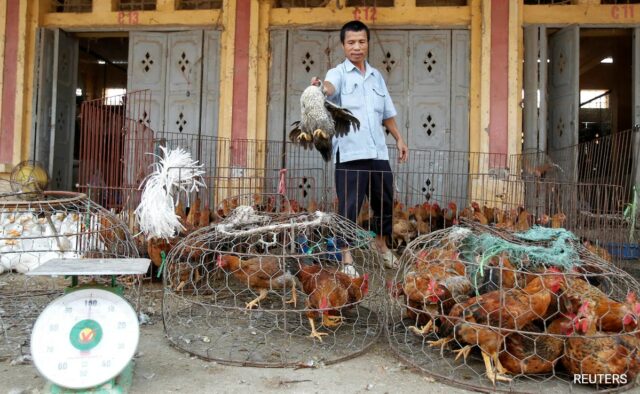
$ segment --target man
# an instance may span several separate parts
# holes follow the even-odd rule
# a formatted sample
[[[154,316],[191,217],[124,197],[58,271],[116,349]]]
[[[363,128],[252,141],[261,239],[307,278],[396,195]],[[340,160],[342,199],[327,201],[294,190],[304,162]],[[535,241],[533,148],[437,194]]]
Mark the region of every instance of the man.
[[[340,37],[346,59],[340,64],[327,72],[323,90],[329,99],[339,105],[350,110],[360,121],[360,128],[356,131],[352,130],[345,136],[335,138],[333,144],[333,155],[336,166],[335,180],[340,214],[355,222],[366,194],[370,202],[370,207],[374,213],[373,229],[376,233],[375,244],[388,269],[394,266],[394,256],[388,248],[386,240],[392,231],[392,219],[394,186],[383,126],[396,140],[400,163],[408,159],[408,148],[399,132],[395,119],[397,113],[391,99],[382,75],[367,62],[370,34],[368,27],[360,21],[350,21],[341,28]],[[352,257],[346,252],[344,258],[345,263],[349,263]]]

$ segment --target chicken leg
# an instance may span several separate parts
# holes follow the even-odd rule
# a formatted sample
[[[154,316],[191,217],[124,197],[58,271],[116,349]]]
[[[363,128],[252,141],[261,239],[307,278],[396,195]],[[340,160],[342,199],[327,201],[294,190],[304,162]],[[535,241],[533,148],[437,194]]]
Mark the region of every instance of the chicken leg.
[[[296,290],[295,281],[294,279],[291,283],[292,290],[291,299],[285,302],[287,304],[293,304],[294,306],[294,308],[297,304],[297,295]]]
[[[492,363],[492,359],[497,356],[492,355],[488,356],[483,350],[482,355],[485,365],[487,376],[492,382],[495,387],[496,380],[510,383],[511,379],[503,375],[504,374],[494,372],[494,369]]]
[[[504,367],[501,363],[499,357],[500,356],[496,353],[495,352],[492,356],[496,370],[501,374],[510,374],[510,371],[505,368]]]
[[[260,301],[266,298],[268,293],[267,289],[260,289],[260,293],[258,297],[248,303],[246,303],[246,309],[252,309],[253,307],[258,305]]]
[[[434,321],[430,320],[421,328],[419,328],[416,326],[410,326],[409,329],[417,335],[421,335],[420,336],[428,334],[431,329],[433,322]]]
[[[329,333],[319,332],[317,331],[315,325],[313,318],[309,317],[308,318],[309,322],[311,326],[311,334],[308,336],[312,338],[317,338],[321,343],[322,341],[322,336],[327,336],[328,334]]]

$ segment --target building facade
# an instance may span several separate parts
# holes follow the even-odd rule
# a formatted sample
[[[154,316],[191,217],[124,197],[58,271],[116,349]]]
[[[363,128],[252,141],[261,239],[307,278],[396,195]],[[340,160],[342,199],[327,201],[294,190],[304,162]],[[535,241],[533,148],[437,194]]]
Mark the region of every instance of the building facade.
[[[80,102],[106,96],[109,91],[150,89],[152,98],[141,122],[153,130],[235,140],[285,140],[287,128],[299,111],[297,99],[311,76],[320,76],[343,59],[337,32],[343,23],[359,18],[371,27],[370,62],[383,73],[399,112],[398,123],[411,148],[490,153],[509,155],[528,150],[558,149],[580,143],[583,118],[596,116],[581,110],[581,91],[607,92],[609,130],[620,131],[640,122],[639,96],[640,54],[637,36],[640,19],[640,5],[632,1],[592,0],[552,1],[535,0],[151,0],[0,0],[1,64],[0,174],[6,175],[19,161],[35,158],[45,163],[59,189],[72,188],[76,120]],[[509,165],[504,158],[488,161],[488,167],[501,168]],[[611,52],[613,65],[602,63],[602,54]]]

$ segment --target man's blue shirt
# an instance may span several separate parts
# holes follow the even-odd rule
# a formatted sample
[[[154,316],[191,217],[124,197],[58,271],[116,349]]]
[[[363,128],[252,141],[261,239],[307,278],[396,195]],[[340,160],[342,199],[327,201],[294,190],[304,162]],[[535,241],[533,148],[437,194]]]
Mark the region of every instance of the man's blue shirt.
[[[333,155],[335,163],[337,150],[340,150],[340,161],[345,162],[364,159],[389,160],[384,130],[382,124],[383,120],[396,116],[397,112],[393,104],[385,82],[379,71],[365,62],[365,71],[364,75],[346,58],[345,61],[327,72],[325,80],[330,82],[336,89],[334,95],[329,97],[331,101],[351,111],[360,122],[360,129],[354,132],[353,127],[347,136],[333,138]]]

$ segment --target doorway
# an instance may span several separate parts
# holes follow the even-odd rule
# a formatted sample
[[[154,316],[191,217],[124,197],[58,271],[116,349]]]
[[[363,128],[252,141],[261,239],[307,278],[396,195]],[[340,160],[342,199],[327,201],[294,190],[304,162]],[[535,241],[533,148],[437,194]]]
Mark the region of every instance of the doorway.
[[[523,152],[541,152],[558,167],[551,176],[559,181],[619,185],[629,192],[636,173],[634,159],[639,153],[632,142],[635,114],[634,97],[639,91],[634,74],[634,56],[638,56],[634,29],[600,29],[571,26],[560,29],[548,29],[543,26],[526,26],[525,31],[525,56],[524,75]]]
[[[50,188],[56,190],[73,190],[78,180],[78,170],[80,155],[80,107],[83,102],[114,96],[123,98],[125,93],[148,89],[152,93],[147,107],[135,109],[136,116],[141,115],[135,121],[152,130],[154,138],[160,138],[162,134],[172,133],[188,135],[193,145],[185,148],[198,149],[202,138],[212,139],[217,136],[219,89],[219,31],[196,30],[173,32],[85,32],[71,33],[58,29],[41,28],[38,35],[34,112],[32,124],[32,157],[42,162],[48,170],[52,179]],[[104,105],[114,108],[131,104],[105,98]],[[212,152],[197,153],[201,161],[214,162]],[[122,109],[130,118],[132,111]]]

